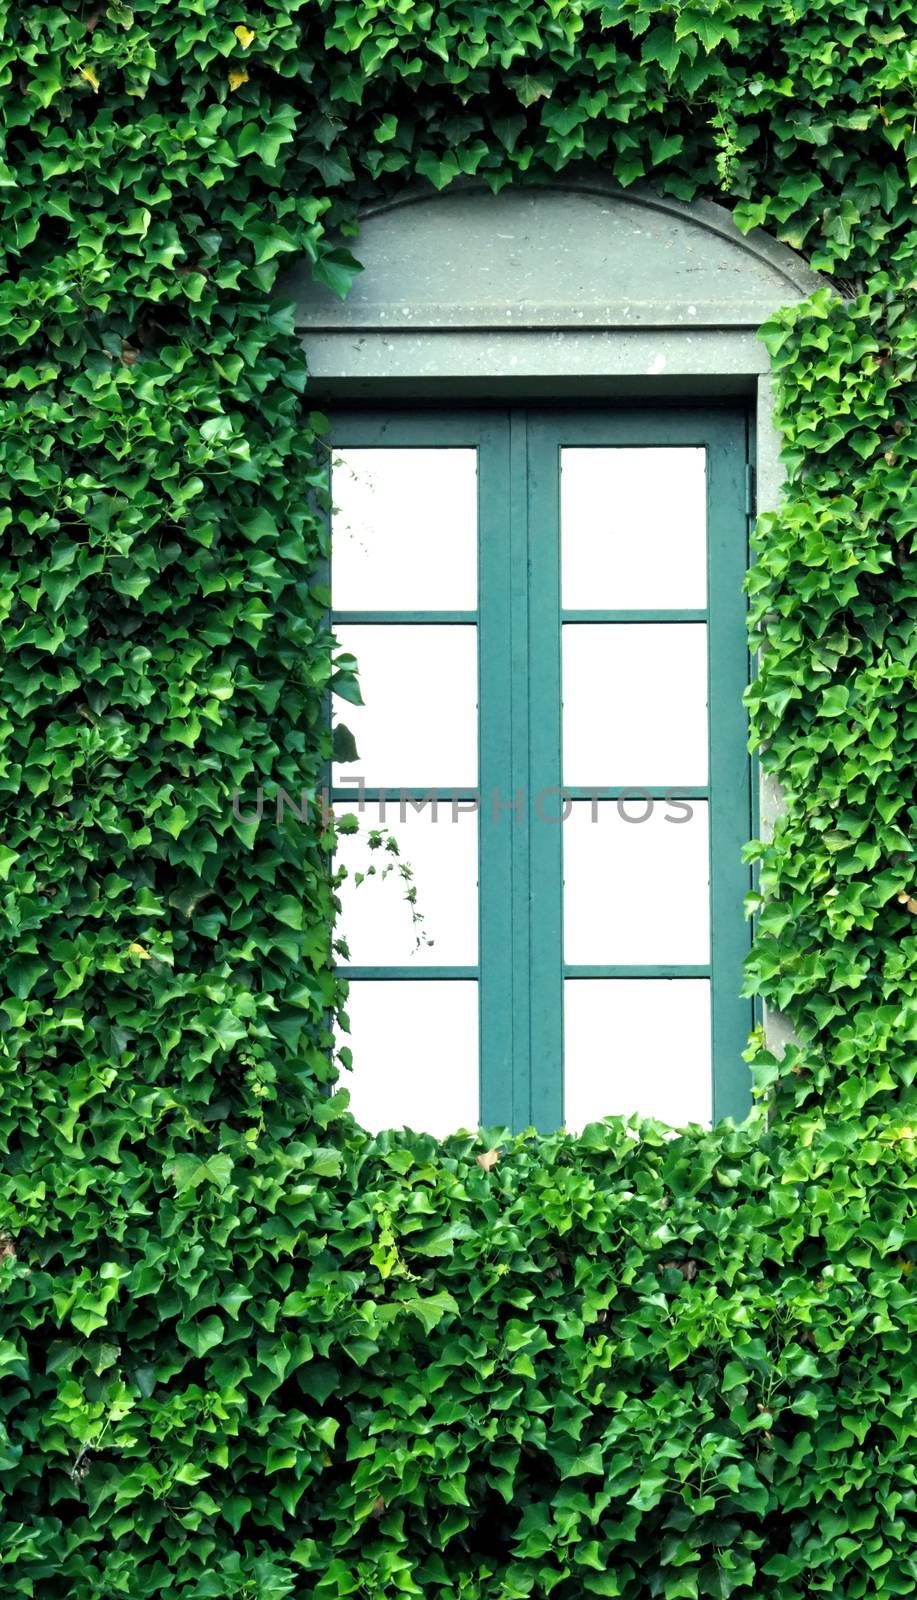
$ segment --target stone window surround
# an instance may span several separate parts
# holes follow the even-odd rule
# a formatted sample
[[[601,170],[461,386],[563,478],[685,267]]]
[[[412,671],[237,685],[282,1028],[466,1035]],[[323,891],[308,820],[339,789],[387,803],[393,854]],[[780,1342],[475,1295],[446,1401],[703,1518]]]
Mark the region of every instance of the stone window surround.
[[[506,188],[496,196],[480,182],[458,182],[442,193],[413,188],[361,209],[356,255],[364,267],[345,301],[313,282],[309,263],[298,264],[280,280],[279,291],[293,300],[310,370],[309,394],[319,404],[551,400],[745,398],[753,420],[757,513],[776,509],[783,480],[768,354],[757,331],[775,309],[804,300],[827,283],[791,251],[757,228],[742,236],[726,209],[704,199],[685,204],[645,190],[621,189],[599,176]],[[766,836],[781,808],[780,787],[759,773],[759,823]],[[780,1053],[793,1033],[779,1013],[764,1016],[769,1047]]]

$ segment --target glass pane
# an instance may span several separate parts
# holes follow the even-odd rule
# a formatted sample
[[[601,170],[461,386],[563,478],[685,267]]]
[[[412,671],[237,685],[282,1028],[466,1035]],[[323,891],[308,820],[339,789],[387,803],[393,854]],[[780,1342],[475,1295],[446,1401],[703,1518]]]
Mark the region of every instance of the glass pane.
[[[339,1034],[338,1043],[349,1045],[353,1053],[353,1070],[341,1069],[339,1084],[349,1089],[352,1114],[371,1132],[405,1127],[443,1137],[460,1129],[475,1130],[479,1120],[478,1081],[478,1020],[477,983],[471,980],[353,980],[346,1008],[350,1022],[350,1035]]]
[[[336,931],[348,941],[350,963],[359,966],[408,965],[475,965],[477,961],[477,818],[472,812],[455,810],[449,803],[428,802],[419,813],[406,801],[383,805],[367,803],[359,818],[359,833],[340,836],[335,865],[345,865],[349,875],[338,891],[342,907]],[[373,829],[381,834],[382,844],[374,848],[369,843]],[[413,891],[416,897],[413,907],[406,896]],[[340,816],[347,808],[338,803],[335,808]],[[392,841],[398,845],[397,855],[388,847]],[[362,883],[354,880],[359,873],[365,874]]]
[[[565,1127],[579,1133],[587,1123],[609,1115],[630,1115],[636,1112],[680,1127],[691,1121],[709,1125],[712,1118],[712,1085],[710,987],[708,979],[568,979],[565,984]]]
[[[332,471],[332,599],[337,610],[472,610],[476,609],[477,479],[476,451],[472,448],[347,448],[334,452]]]
[[[707,673],[705,624],[566,624],[563,630],[563,673],[564,781],[573,786],[639,784],[700,786],[707,782]]]
[[[477,628],[473,625],[353,624],[337,626],[336,635],[341,649],[357,656],[363,707],[334,699],[335,722],[343,723],[354,734],[360,759],[333,768],[333,784],[361,775],[369,786],[407,785],[475,786],[477,775]]]
[[[567,609],[702,609],[706,603],[706,514],[705,449],[694,447],[658,448],[564,448],[561,452],[562,602]]]
[[[578,965],[619,964],[706,964],[709,959],[709,872],[708,807],[705,801],[656,801],[634,792],[631,798],[596,803],[576,802],[563,826],[565,960]]]

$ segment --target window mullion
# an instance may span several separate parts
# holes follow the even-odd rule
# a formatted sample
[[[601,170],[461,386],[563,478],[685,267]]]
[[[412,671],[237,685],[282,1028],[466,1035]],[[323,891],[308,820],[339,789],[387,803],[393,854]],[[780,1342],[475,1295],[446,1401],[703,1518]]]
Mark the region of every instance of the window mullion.
[[[550,420],[527,417],[529,630],[527,729],[529,735],[526,814],[529,820],[529,923],[531,948],[529,974],[530,1051],[529,1056],[530,1105],[529,1120],[542,1131],[552,1131],[563,1124],[563,980],[562,745],[560,567],[560,455],[557,428]]]
[[[478,505],[479,796],[479,991],[481,1123],[486,1127],[517,1125],[515,1070],[519,1055],[518,1034],[526,1028],[518,993],[521,969],[516,934],[519,893],[514,860],[516,830],[512,813],[495,811],[495,802],[513,798],[513,751],[519,711],[514,669],[517,610],[513,541],[514,513],[511,424],[508,413],[495,413],[482,429],[479,446]]]
[[[749,664],[745,607],[740,603],[747,560],[745,504],[746,439],[744,426],[739,418],[724,418],[711,426],[708,453],[708,648],[710,767],[711,950],[714,978],[712,989],[713,1101],[714,1120],[729,1116],[740,1122],[747,1115],[750,1101],[748,1075],[742,1056],[753,1020],[751,1002],[741,997],[745,960],[750,944],[750,926],[741,919],[740,908],[751,886],[750,868],[742,860],[743,847],[753,832],[751,774],[747,748],[747,719],[739,687],[748,681]]]

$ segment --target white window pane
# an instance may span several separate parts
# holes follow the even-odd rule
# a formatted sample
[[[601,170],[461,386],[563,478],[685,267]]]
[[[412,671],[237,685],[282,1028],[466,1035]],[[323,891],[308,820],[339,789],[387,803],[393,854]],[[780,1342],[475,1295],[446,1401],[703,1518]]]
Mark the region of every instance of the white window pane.
[[[340,1085],[349,1089],[351,1110],[360,1123],[371,1132],[408,1127],[440,1138],[463,1129],[474,1131],[479,1123],[477,982],[470,980],[408,980],[353,980],[346,1008],[350,1023],[350,1035],[339,1034],[338,1043],[349,1045],[353,1053],[353,1070],[340,1069]]]
[[[565,1126],[578,1134],[588,1122],[610,1115],[629,1116],[636,1112],[680,1127],[691,1121],[709,1125],[712,1119],[712,1086],[710,985],[707,979],[570,979],[565,982],[565,1057],[564,1076]]]
[[[704,785],[707,780],[707,673],[705,624],[566,624],[563,630],[563,715],[564,781],[571,785]]]
[[[427,802],[419,813],[408,802],[368,803],[358,815],[359,833],[340,835],[335,865],[346,866],[349,875],[338,890],[342,906],[336,932],[348,941],[350,963],[357,966],[411,965],[475,965],[477,961],[477,816],[444,803]],[[368,840],[373,829],[382,835],[383,844],[372,849]],[[413,908],[405,896],[412,889],[417,893]],[[397,855],[385,846],[390,839],[398,845]],[[339,803],[334,807],[340,815],[349,808]],[[365,878],[358,884],[354,877],[361,872]]]
[[[332,471],[332,599],[337,610],[472,610],[476,609],[477,453],[473,448],[347,448],[334,451]]]
[[[565,960],[574,965],[627,964],[706,964],[709,959],[709,853],[707,802],[655,801],[634,791],[630,797],[596,803],[576,802],[563,826]]]
[[[477,633],[475,625],[351,624],[336,628],[339,646],[357,657],[363,707],[334,699],[335,720],[346,725],[354,735],[360,759],[333,769],[333,784],[361,775],[369,786],[475,786],[477,775]]]
[[[567,609],[702,609],[706,602],[706,507],[705,452],[703,448],[568,447],[561,450],[562,602]]]

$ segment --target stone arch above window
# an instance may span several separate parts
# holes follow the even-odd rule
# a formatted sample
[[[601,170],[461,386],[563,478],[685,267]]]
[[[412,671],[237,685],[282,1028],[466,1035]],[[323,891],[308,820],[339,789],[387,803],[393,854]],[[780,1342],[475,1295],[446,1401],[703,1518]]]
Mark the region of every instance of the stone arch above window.
[[[483,188],[469,187],[434,195],[410,193],[364,210],[358,253],[364,267],[345,302],[303,277],[296,284],[301,316],[315,329],[519,328],[755,327],[778,305],[808,296],[821,282],[792,252],[759,230],[742,236],[727,210],[704,200],[688,205],[649,194],[620,192],[597,182],[505,189],[496,197]]]

